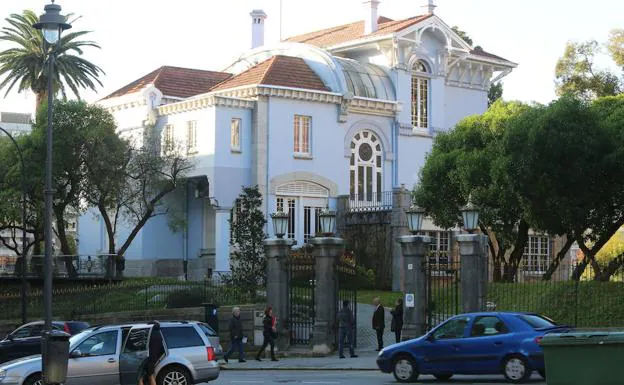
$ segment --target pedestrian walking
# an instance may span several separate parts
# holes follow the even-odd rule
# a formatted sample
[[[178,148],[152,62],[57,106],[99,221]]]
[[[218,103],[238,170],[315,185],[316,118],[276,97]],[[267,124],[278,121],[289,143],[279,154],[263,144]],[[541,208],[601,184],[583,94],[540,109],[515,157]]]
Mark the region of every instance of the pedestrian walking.
[[[165,354],[163,343],[163,339],[159,322],[154,321],[151,332],[149,336],[148,347],[148,356],[140,370],[138,385],[143,385],[147,382],[148,385],[156,385],[155,368],[161,358]]]
[[[353,339],[353,335],[355,327],[356,327],[354,315],[353,314],[349,307],[349,301],[344,299],[341,309],[338,314],[339,328],[339,358],[344,359],[344,347],[345,339],[349,350],[350,357],[354,358],[358,356],[354,353]]]
[[[373,304],[376,308],[373,315],[372,322],[372,328],[376,331],[378,347],[375,351],[381,351],[383,348],[383,335],[385,327],[385,312],[379,297],[377,297],[373,300]]]
[[[243,332],[242,322],[240,318],[240,307],[234,307],[232,313],[232,318],[230,319],[228,327],[230,335],[231,345],[229,350],[223,357],[226,363],[228,362],[228,358],[237,350],[239,355],[239,362],[246,362],[244,358],[243,346],[244,342],[243,341],[244,337]]]
[[[396,344],[401,341],[401,337],[403,325],[403,315],[404,311],[403,306],[403,301],[400,297],[395,304],[395,308],[391,312],[392,317],[391,326],[391,331],[395,333]]]
[[[261,354],[265,351],[266,347],[270,345],[271,361],[278,361],[275,356],[274,347],[275,349],[275,340],[277,337],[277,319],[273,314],[272,307],[270,306],[265,309],[263,323],[263,336],[264,340],[263,344],[261,348],[258,352],[256,356],[256,361],[261,361]]]

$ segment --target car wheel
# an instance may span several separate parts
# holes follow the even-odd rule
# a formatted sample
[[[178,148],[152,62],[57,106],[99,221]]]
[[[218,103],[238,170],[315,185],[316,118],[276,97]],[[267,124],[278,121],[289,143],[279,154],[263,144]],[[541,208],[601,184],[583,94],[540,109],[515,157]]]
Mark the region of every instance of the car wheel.
[[[446,373],[443,373],[439,374],[434,374],[434,376],[437,380],[441,381],[445,381],[450,379],[453,375],[454,374]]]
[[[539,370],[538,373],[543,379],[546,379],[546,374],[545,370]]]
[[[39,372],[38,374],[34,374],[29,377],[24,381],[24,385],[43,385],[42,375]]]
[[[190,375],[186,369],[181,367],[175,366],[171,366],[163,369],[158,375],[158,385],[192,385],[192,380]]]
[[[532,371],[529,367],[527,360],[523,357],[517,355],[506,358],[503,364],[503,373],[508,382],[515,383],[523,383],[529,379]]]
[[[416,381],[419,375],[416,365],[414,361],[411,357],[405,356],[401,356],[394,360],[393,367],[393,375],[397,381],[403,383],[412,382]]]

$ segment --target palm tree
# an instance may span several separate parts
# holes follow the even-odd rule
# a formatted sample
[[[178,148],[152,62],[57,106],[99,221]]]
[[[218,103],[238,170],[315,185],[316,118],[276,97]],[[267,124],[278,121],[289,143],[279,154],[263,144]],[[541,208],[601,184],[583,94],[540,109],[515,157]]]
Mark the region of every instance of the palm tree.
[[[32,10],[26,10],[21,14],[12,14],[5,20],[10,24],[0,30],[0,41],[14,42],[17,46],[0,52],[0,76],[6,76],[0,84],[0,89],[7,88],[6,95],[17,85],[19,92],[29,89],[36,95],[36,110],[38,111],[40,104],[47,99],[47,84],[48,74],[47,57],[42,32],[31,26],[39,20],[37,16]],[[90,47],[101,48],[98,44],[92,41],[77,40],[91,31],[77,31],[63,34],[59,43],[55,46],[54,87],[55,92],[61,91],[62,97],[66,98],[66,86],[79,98],[79,88],[96,89],[96,84],[103,85],[97,77],[104,73],[102,69],[81,57],[84,47]]]

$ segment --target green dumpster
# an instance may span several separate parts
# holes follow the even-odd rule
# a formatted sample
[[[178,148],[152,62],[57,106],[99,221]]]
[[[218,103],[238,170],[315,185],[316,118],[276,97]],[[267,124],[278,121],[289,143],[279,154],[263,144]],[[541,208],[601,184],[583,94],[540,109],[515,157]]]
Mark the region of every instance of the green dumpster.
[[[622,370],[624,366],[624,331],[576,331],[568,333],[554,333],[545,335],[540,343],[544,352],[547,385],[624,385],[624,374]]]

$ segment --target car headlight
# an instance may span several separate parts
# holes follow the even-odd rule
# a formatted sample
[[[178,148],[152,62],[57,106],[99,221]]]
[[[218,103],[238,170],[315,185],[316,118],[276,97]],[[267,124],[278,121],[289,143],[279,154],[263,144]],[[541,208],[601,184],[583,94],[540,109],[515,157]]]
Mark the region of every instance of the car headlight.
[[[379,352],[378,356],[380,357],[384,355],[385,353],[385,349],[383,349]]]
[[[2,369],[0,369],[0,383],[6,376],[6,370]]]

